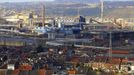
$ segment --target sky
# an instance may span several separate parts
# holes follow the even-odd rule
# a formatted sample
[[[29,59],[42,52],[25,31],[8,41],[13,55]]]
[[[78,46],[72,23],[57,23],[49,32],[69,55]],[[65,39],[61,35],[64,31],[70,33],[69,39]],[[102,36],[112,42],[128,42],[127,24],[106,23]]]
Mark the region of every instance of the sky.
[[[0,2],[24,2],[37,1],[54,1],[52,0],[0,0]],[[129,1],[127,0],[104,0],[107,1]],[[130,0],[132,1],[134,0]]]
[[[0,0],[0,2],[24,2],[37,1],[54,1],[52,0]]]

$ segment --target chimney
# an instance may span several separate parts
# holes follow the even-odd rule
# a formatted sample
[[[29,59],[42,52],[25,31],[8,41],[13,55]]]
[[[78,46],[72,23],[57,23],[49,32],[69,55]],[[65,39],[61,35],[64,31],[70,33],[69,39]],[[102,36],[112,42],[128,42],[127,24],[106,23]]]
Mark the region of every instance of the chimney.
[[[44,27],[45,23],[45,7],[46,6],[42,5],[42,24]]]
[[[104,4],[103,0],[99,0],[101,1],[101,20],[103,23],[104,15]]]

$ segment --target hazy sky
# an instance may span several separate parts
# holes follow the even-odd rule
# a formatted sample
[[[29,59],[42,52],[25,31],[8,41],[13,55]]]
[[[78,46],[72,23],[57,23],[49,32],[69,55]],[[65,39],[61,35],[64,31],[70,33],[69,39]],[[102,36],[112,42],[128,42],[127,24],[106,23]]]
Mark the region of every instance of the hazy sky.
[[[0,2],[23,2],[36,1],[53,1],[51,0],[0,0]],[[104,0],[107,1],[129,1],[127,0]],[[130,0],[132,1],[134,0]]]
[[[54,1],[52,0],[0,0],[0,2],[24,2],[37,1]]]

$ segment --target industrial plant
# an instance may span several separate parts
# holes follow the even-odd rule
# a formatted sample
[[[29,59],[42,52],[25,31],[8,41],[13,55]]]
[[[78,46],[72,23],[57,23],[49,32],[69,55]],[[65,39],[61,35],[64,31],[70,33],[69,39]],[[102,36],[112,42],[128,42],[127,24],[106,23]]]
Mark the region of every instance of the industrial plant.
[[[91,0],[84,1],[82,0],[74,1],[76,0],[64,0],[60,1],[56,0],[55,1],[29,2],[14,2],[0,3],[0,62],[0,75],[105,75],[103,74],[110,75],[133,75],[134,73],[134,41],[133,36],[134,38],[134,21],[131,15],[133,14],[132,10],[125,13],[130,13],[130,15],[123,15],[125,18],[118,15],[116,17],[112,12],[116,13],[117,9],[123,10],[130,9],[134,8],[133,1],[125,1],[127,2],[120,1],[119,5],[116,5],[116,1]],[[91,12],[87,12],[89,8]],[[97,10],[100,13],[96,13]],[[91,16],[91,14],[96,14],[94,15]],[[120,12],[121,14],[125,12]],[[86,16],[89,14],[90,16]],[[129,5],[127,4],[132,3]]]

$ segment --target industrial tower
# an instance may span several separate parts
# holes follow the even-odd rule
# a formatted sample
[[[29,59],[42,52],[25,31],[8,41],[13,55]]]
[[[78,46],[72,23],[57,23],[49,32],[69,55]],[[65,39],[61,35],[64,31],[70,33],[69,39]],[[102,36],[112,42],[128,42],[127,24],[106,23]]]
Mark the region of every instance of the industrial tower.
[[[102,0],[100,0],[101,4],[101,19],[103,23],[104,17],[104,1]]]
[[[44,27],[45,23],[45,5],[42,5],[42,24]]]

